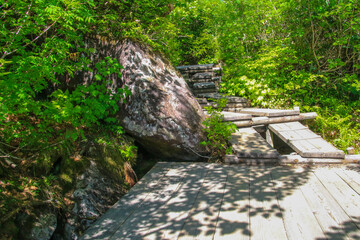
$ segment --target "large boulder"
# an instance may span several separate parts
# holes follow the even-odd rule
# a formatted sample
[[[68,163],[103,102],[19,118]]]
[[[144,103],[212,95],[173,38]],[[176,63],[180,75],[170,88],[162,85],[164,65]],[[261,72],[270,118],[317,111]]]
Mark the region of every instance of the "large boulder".
[[[85,71],[76,73],[75,77],[67,76],[62,81],[67,90],[74,90],[78,84],[90,84],[95,81],[96,69],[95,64],[107,57],[116,58],[123,67],[121,79],[116,73],[109,76],[112,82],[109,87],[114,93],[116,89],[126,86],[131,90],[132,95],[128,97],[126,103],[119,103],[120,110],[117,116],[127,133],[131,135],[148,151],[163,157],[175,160],[197,160],[200,154],[206,152],[200,142],[206,140],[202,123],[205,118],[203,111],[183,78],[161,54],[155,53],[148,47],[142,44],[130,40],[118,41],[96,36],[86,38],[84,44],[86,49],[95,49],[96,51],[86,56],[90,61],[89,67],[95,71]]]
[[[129,98],[126,104],[121,104],[121,110],[118,116],[120,119],[125,130],[134,137],[148,150],[152,152],[168,158],[184,160],[195,160],[199,158],[198,153],[202,153],[204,150],[200,143],[205,137],[202,123],[205,117],[203,111],[182,77],[164,58],[138,43],[127,40],[121,44],[119,60],[124,69],[122,71],[122,84],[128,86],[132,94]]]

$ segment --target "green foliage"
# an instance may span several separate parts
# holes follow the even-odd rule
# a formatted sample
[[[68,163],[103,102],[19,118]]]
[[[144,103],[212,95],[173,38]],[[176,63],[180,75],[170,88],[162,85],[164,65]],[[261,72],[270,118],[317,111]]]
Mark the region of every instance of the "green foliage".
[[[134,144],[134,140],[120,133],[121,134],[115,134],[103,135],[96,139],[98,156],[97,155],[97,159],[101,159],[103,160],[98,162],[105,174],[120,182],[124,182],[125,175],[124,171],[124,167],[125,163],[129,163],[130,165],[134,165],[136,160],[137,154],[137,148]]]
[[[209,147],[211,153],[210,157],[210,161],[215,162],[221,162],[226,154],[232,154],[232,148],[229,142],[231,139],[231,133],[235,132],[237,128],[234,123],[228,122],[223,122],[224,115],[221,114],[222,109],[227,103],[227,99],[220,99],[216,101],[216,107],[206,107],[207,113],[210,115],[203,123],[205,127],[204,130],[207,135],[207,141],[202,142],[202,144]]]
[[[325,127],[321,134],[341,149],[352,146],[359,150],[359,110],[360,90],[359,84],[360,66],[360,37],[360,19],[358,14],[360,6],[357,1],[287,1],[283,0],[277,1],[231,0],[227,1],[215,0],[178,0],[174,5],[174,10],[164,18],[160,18],[149,32],[154,40],[168,56],[175,65],[221,62],[224,75],[223,92],[230,94],[249,98],[254,106],[288,108],[296,105],[307,111],[316,111],[320,116],[316,124]]]
[[[0,33],[0,76],[0,86],[2,90],[0,94],[0,126],[2,130],[0,137],[1,142],[14,146],[22,146],[42,148],[63,138],[75,141],[79,136],[83,136],[83,129],[98,125],[103,122],[117,124],[112,116],[117,112],[119,98],[129,95],[128,89],[119,89],[109,92],[109,75],[120,74],[121,67],[117,61],[107,57],[96,64],[95,75],[91,84],[78,85],[75,89],[70,91],[64,86],[65,82],[61,81],[61,76],[67,75],[74,78],[74,72],[91,71],[87,66],[90,60],[83,57],[94,50],[84,48],[83,43],[84,36],[90,33],[92,28],[100,23],[105,24],[106,14],[99,19],[96,2],[90,1],[69,1],[58,0],[54,1],[36,1],[32,2],[20,1],[8,1],[1,6],[2,12],[1,18],[3,23]]]

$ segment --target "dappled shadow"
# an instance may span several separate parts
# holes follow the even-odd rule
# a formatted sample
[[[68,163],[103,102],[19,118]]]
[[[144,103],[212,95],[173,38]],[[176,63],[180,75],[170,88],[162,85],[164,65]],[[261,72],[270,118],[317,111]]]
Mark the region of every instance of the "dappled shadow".
[[[274,231],[284,231],[282,222],[284,209],[279,205],[279,201],[293,194],[296,189],[308,181],[311,168],[304,168],[300,171],[296,168],[281,166],[275,166],[250,167],[242,165],[226,165],[202,163],[163,163],[157,165],[124,197],[108,212],[89,229],[82,239],[180,239],[184,238],[215,239],[232,236],[249,238],[263,226],[270,224]]]
[[[360,165],[358,164],[351,164],[353,165],[349,165],[345,167],[345,169],[355,171],[360,173]]]
[[[360,226],[360,217],[354,217],[352,220],[346,221],[337,226],[333,226],[329,231],[324,232],[325,236],[325,238],[318,238],[315,240],[326,240],[324,239],[333,240],[352,239],[357,240],[355,239],[360,239],[360,235],[359,230],[356,226],[356,225]]]

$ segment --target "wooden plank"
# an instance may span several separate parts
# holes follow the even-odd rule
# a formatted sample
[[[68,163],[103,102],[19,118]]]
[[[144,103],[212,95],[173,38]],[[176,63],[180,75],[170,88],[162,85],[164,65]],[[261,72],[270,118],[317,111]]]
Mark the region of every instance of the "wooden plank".
[[[300,130],[307,129],[309,128],[305,126],[299,122],[296,121],[296,122],[281,123],[277,124],[272,124],[270,129],[273,131],[277,131],[294,130]]]
[[[227,174],[222,165],[216,165],[214,169],[210,169],[193,207],[190,212],[180,233],[178,239],[213,239],[213,235],[215,234],[216,225],[223,197],[227,179]]]
[[[317,168],[314,172],[317,177],[321,182],[327,189],[332,196],[356,225],[357,225],[357,228],[360,228],[360,220],[359,222],[360,214],[360,196],[330,168]]]
[[[313,173],[311,173],[308,181],[304,185],[300,186],[300,188],[307,202],[310,207],[323,231],[328,239],[352,239],[356,235],[358,239],[360,236],[358,230],[356,226],[334,198],[333,198],[329,192]],[[350,223],[345,226],[344,227],[344,223]]]
[[[265,133],[266,135],[266,140],[272,148],[273,146],[274,148],[273,138],[272,134],[268,128]]]
[[[301,156],[296,154],[297,155],[281,155],[278,162],[281,164],[343,164],[344,162],[345,161],[341,159],[327,158],[305,158]]]
[[[275,239],[279,240],[283,239],[287,239],[287,235],[285,230],[284,223],[282,217],[282,213],[278,204],[276,193],[273,187],[271,176],[271,171],[272,167],[251,167],[250,174],[251,179],[250,184],[250,207],[251,239],[260,239],[258,240],[267,239]]]
[[[307,139],[305,140],[312,139],[317,139],[322,137],[312,132],[311,130],[307,129],[302,129],[300,130],[285,130],[281,131],[281,134],[286,141],[287,142],[301,140]]]
[[[343,168],[338,168],[334,169],[335,173],[345,182],[355,191],[358,193],[356,194],[360,194],[360,173],[357,171],[355,171],[345,167],[341,167]]]
[[[230,112],[228,112],[224,111],[220,113],[223,115],[224,115],[224,121],[234,121],[245,120],[249,120],[253,117],[249,114],[246,114]]]
[[[293,122],[307,120],[311,119],[315,119],[317,115],[316,113],[302,113],[298,115],[289,116],[277,117],[255,117],[250,121],[237,121],[233,123],[238,127],[247,127],[257,125],[264,125],[280,123]],[[240,112],[242,112],[242,109],[240,109]]]
[[[235,239],[244,240],[249,240],[250,238],[249,205],[250,205],[249,198],[249,168],[244,167],[240,166],[231,166],[226,168],[228,173],[228,177],[220,211],[217,222],[214,236],[214,240],[224,240],[226,239],[231,240]]]
[[[165,178],[165,174],[170,170],[173,164],[165,163],[157,163],[138,183],[111,208],[96,221],[84,234],[80,239],[109,239],[116,231],[121,225],[144,201],[151,193],[155,189],[161,188],[163,184],[162,180]]]
[[[206,179],[208,172],[214,165],[208,164],[204,166],[203,164],[198,164],[190,169],[184,182],[179,190],[173,198],[168,201],[157,211],[152,214],[151,219],[152,225],[148,228],[146,233],[144,234],[143,239],[177,239],[181,229],[191,210],[204,181]]]
[[[355,155],[356,154],[352,155],[347,155],[349,154],[345,155],[345,162],[350,163],[359,163],[360,161],[360,156],[359,154]]]
[[[314,158],[335,158],[344,159],[345,155],[343,151],[337,149],[333,146],[304,126],[300,123],[294,124],[270,124],[269,129],[278,136],[286,143],[295,151],[303,157]],[[294,126],[295,130],[292,129]]]
[[[275,149],[271,147],[261,135],[252,128],[242,128],[237,130],[237,132],[232,134],[232,138],[230,141],[233,147],[233,150],[239,158],[272,158],[270,159],[278,158],[279,154]]]
[[[121,226],[114,234],[111,239],[137,239],[142,238],[144,234],[151,225],[151,219],[153,214],[170,199],[171,199],[173,194],[177,192],[183,181],[187,177],[187,173],[194,164],[186,164],[188,165],[180,164],[175,164],[173,168],[168,171],[162,181],[164,185],[152,191],[142,203],[132,214]]]
[[[308,139],[291,141],[290,140],[288,144],[302,156],[304,157],[325,158],[337,158],[344,159],[345,155],[343,151],[339,150],[334,147],[329,143],[323,139],[317,139],[319,138],[315,139]]]
[[[274,167],[271,173],[273,181],[276,185],[274,187],[277,191],[279,205],[282,210],[285,228],[289,240],[308,239],[325,239],[325,236],[307,202],[298,186],[306,181],[306,179],[304,180],[308,175],[307,169],[297,168],[293,170],[288,170],[283,167]]]
[[[275,117],[286,116],[299,115],[301,111],[297,110],[292,110],[274,109],[269,109],[251,108],[245,108],[241,110],[241,112],[250,114],[254,116],[258,116]]]

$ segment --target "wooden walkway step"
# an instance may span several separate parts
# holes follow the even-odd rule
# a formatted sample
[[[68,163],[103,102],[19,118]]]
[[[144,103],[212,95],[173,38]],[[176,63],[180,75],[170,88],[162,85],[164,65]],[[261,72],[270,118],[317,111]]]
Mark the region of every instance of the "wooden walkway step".
[[[224,111],[220,113],[224,115],[224,117],[223,121],[227,122],[230,121],[232,121],[230,122],[236,121],[251,120],[252,119],[252,115],[243,113],[227,112]]]
[[[238,158],[242,159],[247,159],[245,158],[254,159],[276,159],[280,156],[276,149],[272,148],[266,141],[254,128],[250,127],[251,128],[243,128],[239,129],[234,133],[232,134],[232,138],[230,141],[233,147],[233,150]],[[236,159],[235,162],[230,163],[236,163]]]
[[[278,109],[269,109],[251,108],[243,108],[241,111],[241,113],[245,113],[250,114],[257,117],[277,117],[288,116],[299,115],[300,113],[301,112],[297,109],[290,110]]]
[[[270,130],[279,137],[301,156],[309,158],[331,158],[344,159],[345,155],[344,152],[336,148],[319,136],[303,125],[299,122],[290,122],[288,123],[270,124],[269,127]]]

